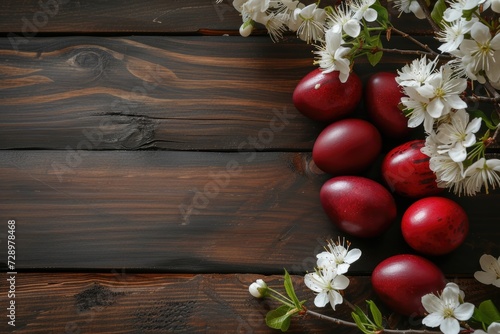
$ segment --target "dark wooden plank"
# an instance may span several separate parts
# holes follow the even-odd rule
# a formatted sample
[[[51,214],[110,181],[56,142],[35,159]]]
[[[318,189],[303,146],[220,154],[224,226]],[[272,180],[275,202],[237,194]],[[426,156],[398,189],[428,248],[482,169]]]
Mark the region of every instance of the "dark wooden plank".
[[[38,38],[27,45],[19,52],[12,50],[7,39],[0,39],[0,149],[64,149],[68,148],[99,149],[141,149],[154,148],[184,150],[240,150],[252,138],[262,137],[258,145],[262,150],[310,150],[315,138],[324,125],[308,120],[295,109],[292,103],[292,94],[296,85],[303,76],[313,69],[311,47],[292,39],[274,45],[268,38],[206,37],[143,37],[125,38],[69,37],[59,38]],[[395,70],[404,64],[406,58],[387,55],[384,63],[375,70]],[[355,69],[364,81],[375,69],[361,59]],[[362,103],[358,113],[364,113]]]
[[[225,0],[217,5],[215,0],[185,0],[181,2],[173,1],[151,0],[146,3],[132,0],[121,1],[119,7],[112,1],[88,0],[84,2],[67,0],[25,0],[21,2],[13,0],[5,0],[0,3],[0,33],[8,34],[16,45],[38,35],[50,33],[92,34],[115,33],[125,34],[150,33],[197,33],[216,34],[220,35],[226,33],[236,34],[242,22],[240,15],[234,8],[231,0]],[[424,21],[418,20],[412,15],[403,15],[398,19],[399,13],[391,6],[387,6],[396,26],[399,24],[409,32],[428,33],[429,29]],[[303,0],[306,5],[314,0]]]
[[[47,0],[39,1],[33,0],[21,1],[7,0],[0,3],[0,32],[15,34],[19,39],[28,38],[43,33],[167,33],[194,33],[201,29],[220,30],[237,30],[241,23],[241,19],[236,11],[228,1],[217,5],[214,0],[185,0],[181,2],[156,0],[145,2],[130,0],[121,1],[118,7],[116,2],[93,0],[87,1],[55,0]]]
[[[295,85],[302,75],[313,69],[308,47],[295,41],[278,46],[263,38],[246,39],[231,37],[166,37],[104,38],[69,37],[65,38],[38,38],[21,53],[9,49],[7,40],[3,39],[0,54],[1,91],[0,104],[0,148],[59,148],[74,147],[88,140],[84,133],[92,132],[100,138],[85,149],[132,149],[157,148],[180,149],[237,149],[242,142],[275,124],[276,130],[271,141],[265,143],[266,148],[287,148],[304,149],[309,147],[320,126],[307,120],[292,107],[291,96]],[[283,119],[276,118],[276,114],[284,114]]]
[[[0,155],[0,222],[15,219],[17,223],[17,268],[24,270],[49,269],[91,269],[128,268],[177,272],[240,272],[277,273],[285,266],[293,272],[305,272],[314,266],[314,256],[323,248],[326,239],[344,235],[329,222],[319,203],[319,189],[328,176],[318,172],[311,161],[311,154],[291,153],[261,153],[251,152],[217,153],[155,151],[125,152],[51,151],[2,151]],[[499,254],[498,216],[494,209],[499,197],[495,195],[456,199],[470,215],[471,227],[469,236],[464,245],[450,255],[434,259],[447,274],[470,275],[478,265],[478,259],[484,253]],[[354,269],[356,273],[368,273],[381,261],[391,255],[410,251],[401,236],[399,224],[395,223],[389,231],[379,238],[368,240],[350,240],[366,253]],[[410,201],[399,200],[400,216]],[[378,167],[367,173],[376,178]],[[2,240],[6,242],[7,230],[2,232]],[[6,259],[0,259],[4,268]]]
[[[272,287],[282,291],[282,276],[267,276],[243,274],[213,275],[173,275],[137,274],[121,272],[97,274],[57,273],[53,274],[25,273],[16,275],[16,328],[9,327],[5,318],[0,324],[3,333],[207,333],[274,333],[264,324],[264,316],[269,309],[278,306],[274,301],[260,301],[250,296],[247,289],[248,285],[258,278],[263,278]],[[456,282],[466,292],[466,301],[476,304],[490,298],[496,303],[500,302],[500,289],[490,286],[485,286],[472,279],[460,279],[449,277],[450,281]],[[310,317],[293,319],[289,332],[294,333],[345,333],[356,332],[351,328],[339,326]],[[345,304],[338,306],[335,312],[329,306],[319,310],[313,304],[314,294],[304,286],[302,276],[293,276],[298,296],[307,300],[306,307],[333,317],[350,320],[350,310]],[[371,288],[369,277],[350,277],[351,282],[346,291],[346,297],[349,301],[362,307],[367,299],[378,301]],[[8,302],[6,293],[1,293],[0,304],[4,307]],[[8,289],[6,280],[2,278],[0,286],[4,292]],[[416,319],[402,319],[401,324],[411,323],[415,326]],[[379,304],[387,317],[392,313]]]

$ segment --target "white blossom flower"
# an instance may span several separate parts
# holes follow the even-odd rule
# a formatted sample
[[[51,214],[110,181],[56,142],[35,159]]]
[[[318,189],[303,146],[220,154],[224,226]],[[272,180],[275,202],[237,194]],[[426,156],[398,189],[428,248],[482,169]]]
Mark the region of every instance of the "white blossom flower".
[[[488,326],[487,333],[482,330],[476,330],[475,329],[474,334],[500,334],[500,323],[496,322],[493,322]]]
[[[319,65],[323,70],[323,72],[328,73],[334,71],[339,71],[339,80],[343,83],[347,81],[350,71],[350,61],[347,57],[351,49],[341,45],[344,43],[341,33],[333,32],[330,28],[325,34],[325,41],[322,45],[318,46],[319,50],[314,53],[318,55],[318,59],[315,63]]]
[[[467,107],[467,104],[459,97],[467,87],[467,82],[465,78],[457,77],[449,65],[443,65],[438,72],[433,73],[428,77],[423,86],[416,88],[419,94],[430,99],[429,103],[426,110],[433,118],[438,118],[449,113],[453,109],[462,109]]]
[[[421,322],[426,326],[431,327],[440,327],[440,330],[445,334],[458,334],[460,330],[459,321],[467,321],[472,317],[474,310],[474,305],[470,303],[461,303],[459,299],[463,299],[463,293],[455,283],[448,283],[439,297],[433,294],[427,294],[422,297],[422,305],[429,314]]]
[[[458,48],[464,39],[465,34],[471,30],[472,26],[477,20],[477,17],[470,20],[468,20],[461,18],[450,23],[443,22],[443,29],[437,33],[439,41],[445,43],[437,48],[441,51],[450,53],[458,49]]]
[[[330,303],[334,311],[335,310],[335,306],[343,302],[343,296],[337,291],[342,290],[348,287],[350,281],[346,276],[337,274],[336,268],[331,267],[324,267],[326,268],[317,269],[315,273],[309,273],[305,275],[304,282],[307,287],[317,293],[314,303],[317,307],[323,307],[327,304]]]
[[[478,192],[484,187],[487,194],[490,186],[495,190],[500,184],[500,159],[489,159],[481,158],[475,162],[466,169],[464,173],[465,177],[465,190],[467,195],[474,195]]]
[[[476,143],[475,133],[481,128],[481,118],[476,118],[469,122],[469,114],[463,109],[459,109],[451,115],[450,122],[442,123],[437,130],[437,140],[443,144],[438,146],[438,153],[442,154],[444,153],[448,153],[452,160],[456,162],[463,162],[467,157],[467,153],[466,148],[470,147]]]
[[[497,287],[500,287],[500,257],[497,259],[491,255],[487,254],[483,254],[479,260],[482,271],[476,271],[474,274],[475,279],[481,283],[488,285],[492,284]]]
[[[265,296],[267,294],[268,288],[267,284],[261,279],[257,279],[256,281],[252,283],[249,287],[249,290],[250,294],[256,298],[261,298]]]
[[[345,274],[348,270],[351,264],[358,260],[362,254],[361,250],[356,248],[349,250],[350,242],[346,244],[345,237],[341,244],[340,237],[337,243],[332,242],[334,241],[329,241],[325,251],[317,254],[317,264],[319,268],[327,266],[332,266],[337,269],[337,274]]]
[[[472,39],[467,39],[462,42],[459,49],[463,55],[461,59],[466,72],[469,77],[474,80],[478,80],[480,83],[484,83],[485,79],[481,72],[484,71],[486,75],[491,81],[495,82],[500,79],[500,34],[497,34],[492,38],[489,28],[481,22],[475,22],[472,27],[470,32]]]
[[[298,7],[294,10],[293,17],[288,24],[289,28],[293,31],[297,31],[298,37],[308,43],[322,39],[324,35],[324,28],[327,16],[325,10],[317,7],[317,4],[311,4],[302,8]]]
[[[407,126],[411,128],[417,127],[423,123],[424,125],[424,129],[428,134],[433,130],[433,126],[436,119],[428,112],[427,108],[430,102],[429,99],[419,94],[415,87],[407,87],[404,89],[404,93],[406,96],[401,97],[401,103],[404,105],[407,112],[408,122]]]
[[[417,0],[394,0],[394,8],[399,9],[397,10],[401,13],[412,13],[419,19],[425,19],[426,17],[425,13],[419,4]]]
[[[424,83],[433,72],[436,66],[437,59],[430,61],[424,56],[419,59],[414,59],[411,63],[404,66],[404,67],[397,71],[398,75],[396,78],[397,83],[404,87],[412,86],[410,87],[419,87],[424,84]]]
[[[277,42],[279,40],[283,38],[283,33],[286,29],[285,23],[287,20],[287,16],[282,13],[274,13],[267,15],[263,22],[273,42]]]
[[[436,175],[436,181],[440,187],[447,188],[453,184],[460,182],[464,179],[463,174],[463,163],[455,161],[447,154],[442,154],[431,157],[429,161],[429,167]]]
[[[251,19],[257,22],[261,23],[263,17],[267,16],[266,12],[269,7],[269,0],[248,0],[244,1],[240,0],[237,0],[232,3],[234,8],[241,13],[243,22],[245,22]]]
[[[375,0],[353,0],[351,1],[350,5],[354,14],[353,18],[359,20],[363,19],[367,21],[368,22],[373,22],[377,20],[378,14],[376,10],[372,8],[369,8],[377,1]]]
[[[448,22],[452,22],[462,17],[464,10],[470,10],[479,5],[479,4],[485,0],[457,0],[453,1],[448,1],[449,6],[443,14],[443,18]]]
[[[336,7],[332,12],[328,14],[328,24],[334,32],[342,33],[343,32],[350,36],[350,37],[355,38],[359,36],[361,29],[360,23],[358,19],[354,17],[354,12],[352,11],[350,6],[346,6],[344,2],[342,4]]]

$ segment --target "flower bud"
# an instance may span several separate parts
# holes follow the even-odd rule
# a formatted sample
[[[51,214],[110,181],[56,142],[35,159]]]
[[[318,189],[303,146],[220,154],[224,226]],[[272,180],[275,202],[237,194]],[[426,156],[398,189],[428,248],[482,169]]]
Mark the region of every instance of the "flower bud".
[[[256,298],[263,298],[267,293],[268,287],[266,283],[261,279],[257,279],[256,282],[252,283],[249,287],[249,290],[250,294]]]
[[[252,19],[249,19],[240,26],[239,32],[242,37],[248,37],[251,33],[253,29]]]

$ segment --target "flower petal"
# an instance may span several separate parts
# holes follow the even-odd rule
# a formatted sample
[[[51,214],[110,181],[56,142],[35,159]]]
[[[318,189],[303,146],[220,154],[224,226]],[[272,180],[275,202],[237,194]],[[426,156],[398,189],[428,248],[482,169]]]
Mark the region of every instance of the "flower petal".
[[[336,270],[337,268],[337,274],[339,274],[339,275],[347,273],[348,270],[350,266],[348,263],[343,263],[338,265],[337,264]]]
[[[361,30],[359,22],[353,19],[351,19],[343,25],[343,30],[344,28],[345,33],[351,37],[355,38],[360,35],[360,30]]]
[[[434,118],[438,118],[447,113],[444,112],[445,107],[443,103],[440,98],[436,98],[432,100],[431,101],[428,106],[427,109],[428,114]]]
[[[446,318],[441,322],[440,329],[444,334],[458,334],[460,330],[460,326],[458,321],[454,318],[448,317],[450,318]]]
[[[351,264],[357,260],[359,259],[362,254],[361,250],[356,248],[355,249],[351,249],[347,254],[344,259],[344,262]]]
[[[425,317],[422,321],[422,325],[423,324],[428,327],[437,327],[441,324],[444,319],[442,315],[439,313],[431,313]]]
[[[423,306],[426,311],[432,314],[433,313],[441,313],[443,310],[443,304],[440,298],[433,294],[427,294],[422,297],[421,301]]]
[[[348,286],[350,282],[349,278],[343,275],[339,275],[334,278],[333,283],[332,285],[335,290],[342,290],[348,287]]]
[[[491,255],[487,254],[483,254],[480,258],[479,262],[482,270],[486,271],[487,272],[494,272],[495,265],[498,263],[497,259]]]
[[[310,273],[305,275],[304,279],[304,283],[307,287],[315,292],[319,292],[323,291],[324,285],[324,283],[316,273]]]
[[[453,287],[447,286],[449,287],[445,287],[441,295],[441,299],[443,303],[449,307],[455,308],[460,305],[459,298],[459,289],[457,292],[457,289]]]
[[[329,301],[329,297],[326,291],[323,291],[316,296],[314,300],[314,303],[316,307],[324,307]]]
[[[374,22],[377,18],[378,15],[376,10],[372,8],[368,8],[365,12],[363,16],[366,21],[370,22]]]
[[[335,305],[341,304],[343,301],[343,297],[336,291],[330,291],[328,294],[328,299],[334,311],[335,309]]]
[[[454,312],[456,319],[460,320],[461,321],[465,321],[469,320],[472,316],[473,315],[475,306],[472,304],[467,302],[461,304],[456,308],[455,308]]]
[[[493,282],[497,279],[495,274],[490,272],[478,271],[474,273],[474,278],[481,283],[484,284],[488,285],[493,284]]]
[[[464,161],[467,157],[467,152],[465,148],[462,144],[461,142],[457,142],[449,151],[449,155],[452,159],[452,160],[456,162],[460,162]]]

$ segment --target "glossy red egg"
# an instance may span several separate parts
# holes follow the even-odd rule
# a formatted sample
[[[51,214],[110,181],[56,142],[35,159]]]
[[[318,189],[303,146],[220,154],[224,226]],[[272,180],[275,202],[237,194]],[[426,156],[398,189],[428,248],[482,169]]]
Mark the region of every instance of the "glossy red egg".
[[[403,254],[390,257],[384,260],[375,267],[372,274],[371,280],[374,291],[383,302],[394,311],[403,315],[410,316],[420,316],[424,314],[424,309],[421,302],[421,298],[426,294],[439,292],[445,287],[446,283],[445,277],[439,268],[432,262],[420,256],[407,254]]]
[[[313,160],[317,166],[323,171],[335,175],[349,175],[358,174],[366,170],[375,160],[381,151],[382,145],[382,140],[379,132],[373,125],[366,121],[359,119],[345,119],[333,123],[328,126],[320,133],[313,146]]]
[[[436,182],[436,177],[433,171],[429,167],[429,163],[430,157],[421,152],[421,148],[425,146],[425,140],[413,140],[398,146],[391,150],[384,158],[381,169],[383,178],[391,191],[403,196],[413,198],[435,195],[443,191],[443,188],[439,188]]]
[[[297,85],[293,93],[293,102],[296,108],[305,116],[313,120],[330,122],[345,117],[354,112],[362,97],[362,83],[358,76],[353,72],[351,72],[346,82],[342,83],[339,79],[339,72],[335,71],[328,73],[324,73],[321,69],[317,68],[305,76]]]
[[[397,75],[392,72],[379,72],[372,75],[367,81],[364,92],[364,97],[365,107],[372,121],[380,131],[384,135],[391,138],[400,139],[408,137],[411,131],[407,125],[408,120],[398,106],[403,95],[401,88],[397,83],[395,79]]]
[[[449,253],[453,251],[463,243],[467,236],[469,228],[469,222],[468,217],[464,209],[457,203],[450,199],[442,197],[426,197],[415,202],[407,209],[403,215],[401,225],[402,233],[405,240],[412,248],[421,253],[429,255],[441,255]]]
[[[320,191],[320,201],[325,212],[331,221],[341,230],[351,235],[362,238],[369,238],[378,236],[388,229],[395,219],[397,214],[397,210],[395,202],[389,191],[380,184],[368,178],[357,176],[338,176],[327,181],[322,187]]]

